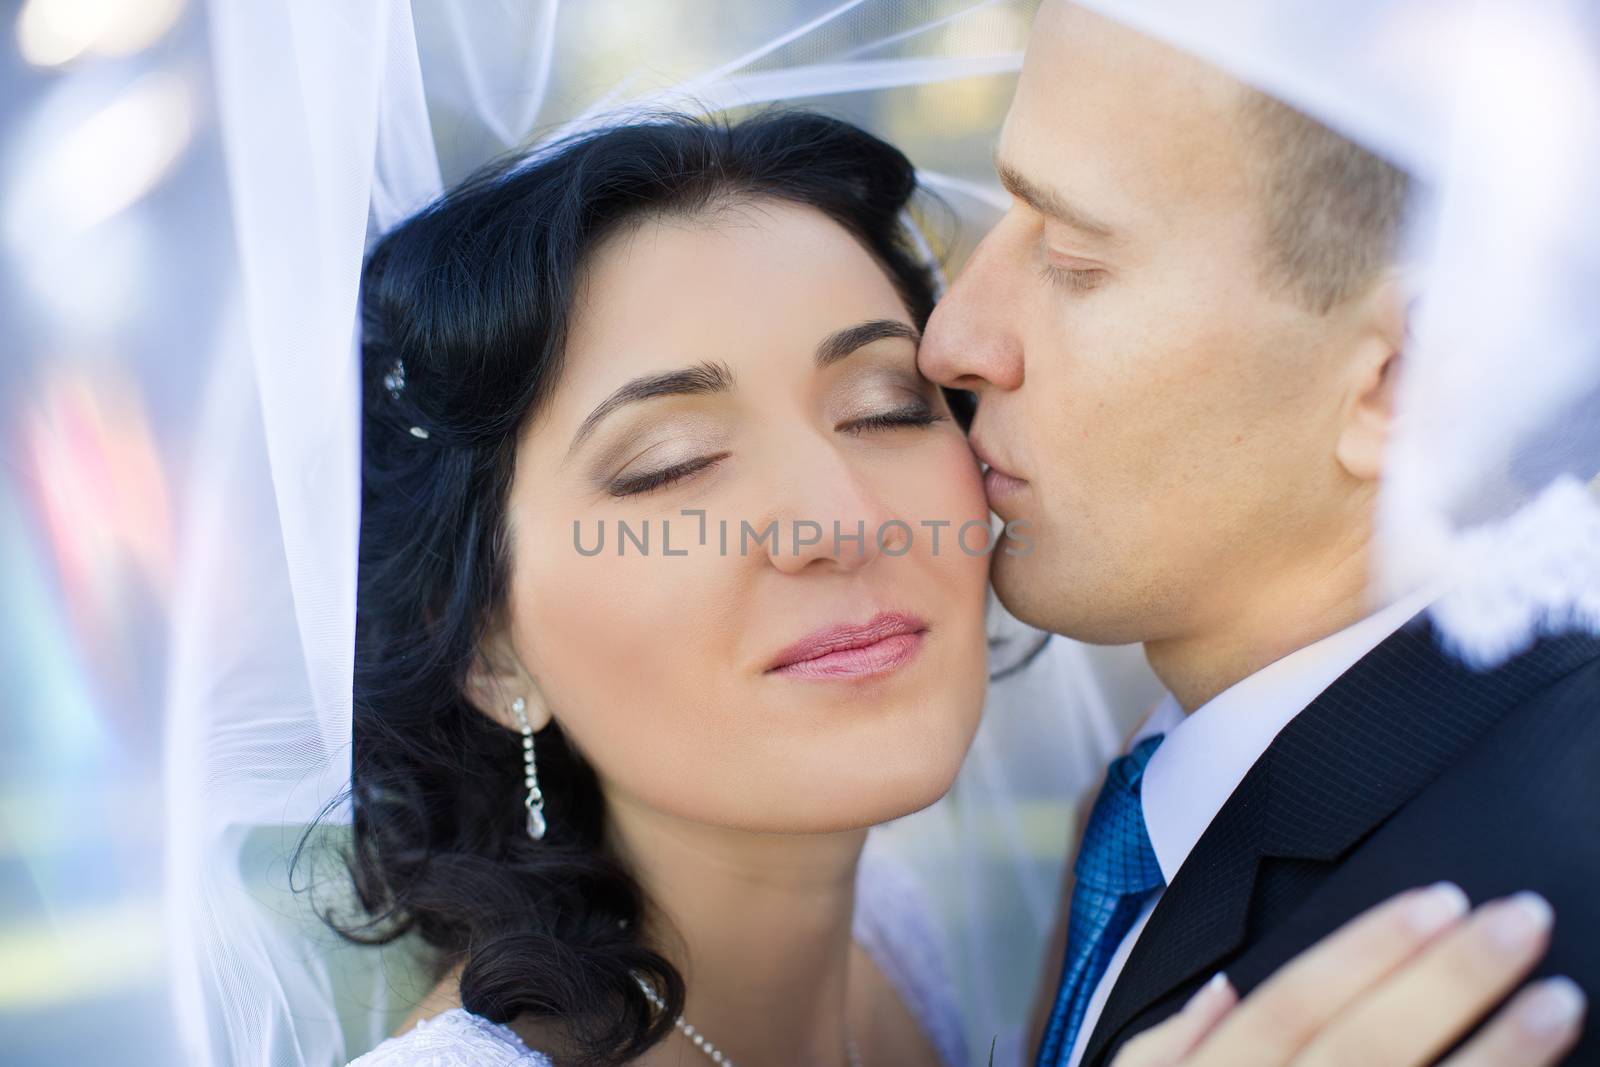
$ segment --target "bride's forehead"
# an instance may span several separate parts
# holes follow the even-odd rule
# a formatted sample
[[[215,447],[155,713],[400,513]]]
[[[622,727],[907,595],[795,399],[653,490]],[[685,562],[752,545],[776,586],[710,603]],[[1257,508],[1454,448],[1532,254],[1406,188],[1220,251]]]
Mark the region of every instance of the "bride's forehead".
[[[721,203],[705,211],[653,215],[628,225],[599,242],[586,257],[582,272],[587,300],[576,314],[611,311],[618,297],[645,302],[654,294],[674,300],[697,296],[722,301],[733,291],[746,298],[780,298],[798,282],[837,275],[841,270],[854,275],[881,270],[863,246],[840,223],[815,207],[766,198]]]
[[[903,302],[886,272],[850,234],[818,211],[785,207],[784,216],[727,226],[693,227],[673,219],[604,248],[588,274],[572,315],[565,348],[567,372],[576,379],[617,376],[620,368],[656,371],[708,359],[743,365],[792,355],[809,359],[818,342],[832,330],[863,320],[906,317]]]

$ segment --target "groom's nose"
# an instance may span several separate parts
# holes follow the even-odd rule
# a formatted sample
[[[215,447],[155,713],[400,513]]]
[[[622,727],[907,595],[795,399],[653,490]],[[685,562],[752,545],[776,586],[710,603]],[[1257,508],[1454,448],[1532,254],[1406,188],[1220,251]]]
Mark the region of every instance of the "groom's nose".
[[[1020,339],[1014,325],[1021,321],[1021,309],[1017,302],[1024,280],[1012,276],[1020,250],[1008,248],[1006,219],[983,239],[931,316],[919,348],[918,365],[922,375],[942,385],[981,393],[989,388],[1016,389],[1023,383],[1023,363]]]

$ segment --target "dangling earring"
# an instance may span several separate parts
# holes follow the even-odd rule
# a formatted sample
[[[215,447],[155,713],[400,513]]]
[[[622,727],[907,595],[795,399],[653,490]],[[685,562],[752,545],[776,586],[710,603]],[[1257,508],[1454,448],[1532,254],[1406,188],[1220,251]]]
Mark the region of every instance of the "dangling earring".
[[[525,700],[520,696],[512,702],[512,710],[518,721],[522,735],[525,775],[524,781],[528,790],[525,802],[527,813],[526,830],[532,839],[539,840],[545,837],[547,822],[543,813],[543,795],[538,785],[535,761],[533,731],[525,713]]]

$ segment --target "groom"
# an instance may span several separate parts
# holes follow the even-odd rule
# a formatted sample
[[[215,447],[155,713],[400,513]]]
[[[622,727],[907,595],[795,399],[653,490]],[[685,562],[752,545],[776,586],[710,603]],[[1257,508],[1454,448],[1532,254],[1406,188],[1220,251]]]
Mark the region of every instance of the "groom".
[[[1495,671],[1475,675],[1440,652],[1414,598],[1387,605],[1369,603],[1374,505],[1406,330],[1405,298],[1391,268],[1408,178],[1340,136],[1195,59],[1061,0],[1043,2],[995,160],[1014,205],[981,245],[930,321],[918,360],[928,378],[978,394],[972,437],[995,513],[1032,523],[1033,551],[995,557],[994,585],[1007,607],[1026,622],[1091,643],[1139,642],[1170,695],[1114,774],[1135,817],[1087,836],[1068,944],[1039,1063],[1104,1067],[1129,1038],[1175,1012],[1210,975],[1224,969],[1242,993],[1357,913],[1400,890],[1448,878],[1478,901],[1531,887],[1552,903],[1561,925],[1540,974],[1569,974],[1592,993],[1600,983],[1600,639],[1571,635],[1547,640]],[[1109,835],[1133,877],[1083,885]],[[1592,1025],[1568,1063],[1600,1063],[1600,1039]],[[1536,902],[1525,917],[1535,927],[1549,916]]]

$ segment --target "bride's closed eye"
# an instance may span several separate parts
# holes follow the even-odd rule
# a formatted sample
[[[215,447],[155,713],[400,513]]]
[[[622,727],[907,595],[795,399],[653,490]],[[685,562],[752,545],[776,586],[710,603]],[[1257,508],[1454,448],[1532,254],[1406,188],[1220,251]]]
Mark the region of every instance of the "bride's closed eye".
[[[929,426],[945,420],[950,416],[933,410],[925,404],[916,404],[892,411],[865,416],[839,424],[836,428],[845,433],[858,434],[871,430]]]
[[[642,494],[674,484],[716,464],[728,456],[728,451],[713,455],[705,456],[653,471],[621,477],[613,481],[606,487],[611,496],[622,497]]]
[[[607,492],[614,497],[633,496],[665,488],[678,483],[715,465],[732,454],[727,451],[700,457],[648,472],[631,474],[613,479],[607,486]],[[841,432],[856,435],[868,432],[927,427],[949,419],[948,415],[933,409],[925,403],[920,402],[889,411],[875,413],[842,422],[835,427]]]
[[[914,370],[907,375],[897,368],[890,374],[877,373],[863,374],[844,395],[844,403],[833,414],[836,431],[856,436],[870,431],[928,427],[950,419],[933,384]]]

